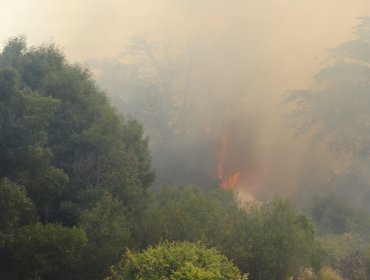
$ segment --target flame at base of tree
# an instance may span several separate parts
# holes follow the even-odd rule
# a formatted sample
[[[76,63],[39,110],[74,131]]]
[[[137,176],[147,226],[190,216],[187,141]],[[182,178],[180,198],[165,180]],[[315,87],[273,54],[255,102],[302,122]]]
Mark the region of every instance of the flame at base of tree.
[[[239,171],[234,174],[228,177],[222,179],[219,186],[223,189],[226,190],[235,189],[240,183],[240,177],[241,173]]]
[[[235,172],[233,175],[229,176],[225,176],[224,173],[224,164],[227,151],[228,147],[228,137],[226,134],[222,137],[221,142],[221,147],[219,155],[218,164],[218,168],[217,173],[219,182],[219,187],[225,190],[235,189],[240,183],[240,179],[241,175],[240,171]]]

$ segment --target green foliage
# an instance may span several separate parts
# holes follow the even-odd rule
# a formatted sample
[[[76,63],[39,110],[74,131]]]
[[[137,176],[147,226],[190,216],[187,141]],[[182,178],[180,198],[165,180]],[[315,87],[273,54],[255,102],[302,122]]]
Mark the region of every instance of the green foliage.
[[[97,201],[83,201],[79,198],[90,188],[104,188],[126,204],[135,205],[154,179],[150,164],[151,160],[148,150],[147,143],[140,125],[133,121],[124,121],[109,104],[104,92],[97,87],[89,71],[80,65],[68,63],[64,55],[56,46],[47,44],[36,47],[28,48],[24,37],[10,39],[0,56],[0,176],[7,177],[25,186],[44,221],[56,221],[71,225],[77,224],[80,212]],[[71,206],[66,210],[63,205]]]
[[[341,234],[350,231],[350,222],[353,218],[355,213],[348,205],[346,202],[338,197],[332,196],[327,196],[325,197],[316,197],[310,210],[310,213],[315,222],[316,222],[319,233],[324,234]]]
[[[320,235],[318,238],[326,254],[324,260],[325,263],[340,272],[343,277],[350,279],[367,279],[362,276],[366,274],[365,258],[366,253],[364,249],[370,244],[369,236],[370,226],[370,217],[368,213],[351,208],[348,203],[336,196],[326,197],[316,197],[310,211]]]
[[[106,278],[107,280],[130,279],[144,279],[142,280],[151,279],[195,279],[209,280],[226,279],[247,279],[246,275],[242,276],[238,268],[232,264],[229,260],[215,249],[208,249],[200,243],[191,243],[187,242],[177,243],[164,242],[154,247],[150,247],[141,253],[132,253],[128,250],[120,263],[112,268],[112,276]]]
[[[16,233],[11,241],[7,242],[0,252],[0,259],[1,275],[2,279],[68,279],[69,275],[73,270],[75,261],[78,260],[80,251],[86,242],[86,238],[84,233],[81,229],[75,228],[66,228],[55,224],[42,225],[38,223],[21,227]]]
[[[239,211],[235,204],[231,195],[219,190],[213,190],[203,191],[194,187],[185,187],[183,188],[164,188],[151,199],[141,214],[141,221],[134,234],[139,242],[144,247],[151,244],[155,244],[163,240],[181,241],[186,240],[190,241],[205,240],[210,236],[217,234],[221,234],[220,230],[226,230],[227,224],[223,224],[223,221],[227,223],[227,219],[232,219],[232,212],[237,212]],[[230,215],[227,213],[230,209]]]
[[[191,187],[179,189],[164,189],[149,205],[142,215],[141,227],[135,229],[134,236],[138,238],[140,244],[155,244],[162,240],[181,241],[185,240],[190,241],[202,240],[206,243],[217,248],[233,261],[244,272],[248,272],[252,279],[283,279],[296,273],[306,267],[320,268],[322,251],[319,245],[315,242],[312,224],[287,201],[277,199],[260,204],[250,205],[245,209],[241,209],[236,203],[230,194],[221,190],[212,190],[204,191]]]
[[[40,216],[44,217],[44,222],[48,224],[48,209],[53,200],[59,197],[62,193],[63,187],[67,184],[69,179],[67,175],[60,169],[50,166],[43,170],[38,172],[33,181],[29,183],[28,192],[34,203],[38,206],[38,210],[40,214]]]
[[[148,144],[148,138],[143,139],[143,129],[141,125],[137,121],[133,120],[128,120],[124,125],[124,130],[123,139],[126,144],[129,151],[137,157],[137,166],[139,178],[143,185],[143,186],[147,187],[153,182],[154,178],[154,174],[151,169],[151,159],[149,154],[147,150]]]
[[[81,276],[90,279],[104,277],[112,263],[117,261],[125,246],[132,246],[131,227],[135,208],[154,179],[148,147],[148,143],[138,122],[123,120],[110,105],[104,92],[96,86],[91,74],[86,68],[78,64],[70,64],[57,46],[48,44],[29,48],[24,37],[9,39],[0,56],[0,178],[5,178],[0,183],[1,236],[0,245],[1,279],[75,279]],[[70,227],[53,224],[57,222]],[[83,229],[74,227],[79,224]],[[38,224],[39,219],[44,225]]]
[[[0,86],[1,90],[0,101],[0,154],[0,176],[4,177],[6,176],[13,180],[18,181],[22,184],[27,185],[33,178],[33,173],[40,169],[47,168],[51,154],[50,150],[46,148],[47,140],[47,133],[45,132],[50,122],[50,120],[57,107],[59,102],[53,98],[40,96],[37,92],[34,92],[29,89],[22,89],[19,75],[14,68],[6,67],[0,69]]]
[[[252,279],[284,279],[297,273],[309,266],[317,269],[320,265],[321,248],[315,242],[311,223],[287,201],[277,199],[245,207],[236,203],[231,193],[213,189],[202,190],[192,187],[165,189],[151,197],[146,191],[154,179],[148,147],[148,141],[143,135],[143,128],[135,120],[123,120],[109,104],[105,95],[96,85],[89,71],[80,65],[68,63],[61,51],[52,44],[27,49],[25,38],[11,39],[0,54],[0,178],[10,178],[0,181],[1,238],[0,249],[0,279],[100,279],[107,276],[109,267],[116,262],[126,247],[144,249],[165,240],[169,241],[136,254],[127,253],[122,262],[113,268],[111,279],[141,279],[160,279],[164,277],[175,279],[243,279],[238,269],[227,258],[232,259],[242,271],[250,273]],[[177,138],[177,127],[187,127],[175,122],[170,131]],[[168,243],[186,241],[203,243]],[[180,129],[187,138],[187,129]],[[206,249],[205,245],[218,249]]]
[[[0,181],[0,248],[8,241],[7,239],[12,237],[17,228],[23,225],[26,225],[37,221],[37,217],[36,212],[34,206],[32,202],[28,196],[24,188],[17,185],[5,178]]]
[[[89,209],[84,211],[81,216],[80,226],[86,233],[88,240],[86,248],[84,247],[82,264],[80,265],[81,271],[81,278],[86,279],[101,279],[108,274],[109,268],[112,264],[117,262],[122,253],[126,247],[132,247],[132,242],[130,234],[131,227],[127,212],[122,203],[108,194],[103,194],[101,200],[96,203],[95,207]]]
[[[61,170],[53,167],[49,165],[52,154],[49,148],[47,147],[48,135],[46,131],[57,108],[60,102],[54,98],[41,96],[40,94],[27,88],[22,89],[21,80],[18,72],[13,68],[7,66],[0,70],[0,86],[2,94],[0,101],[0,134],[0,176],[7,177],[26,187],[29,195],[44,220],[48,220],[47,208],[53,200],[61,194],[63,187],[68,183],[68,176]]]
[[[334,235],[332,234],[319,237],[320,242],[324,248],[326,252],[326,258],[325,262],[330,266],[334,268],[341,273],[341,275],[347,279],[362,279],[366,280],[367,269],[366,258],[366,252],[365,250],[366,244],[369,244],[365,239],[358,235],[346,233],[341,235]]]
[[[275,199],[261,205],[252,207],[248,211],[248,218],[249,235],[245,238],[252,254],[247,260],[241,260],[237,264],[245,270],[249,270],[254,279],[284,279],[297,273],[304,268],[315,265],[313,261],[320,256],[312,255],[318,252],[314,239],[313,228],[311,224],[305,216],[299,214],[297,210],[288,202],[283,200]]]

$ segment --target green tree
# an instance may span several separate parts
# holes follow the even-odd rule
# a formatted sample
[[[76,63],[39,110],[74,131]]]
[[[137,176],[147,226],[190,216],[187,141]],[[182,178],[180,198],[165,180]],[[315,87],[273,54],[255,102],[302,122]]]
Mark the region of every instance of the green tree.
[[[311,215],[317,225],[318,231],[321,234],[342,234],[350,231],[350,223],[353,219],[356,213],[350,208],[346,202],[338,197],[316,197],[310,210]]]
[[[346,233],[339,235],[331,234],[319,237],[320,242],[324,248],[326,252],[326,256],[325,261],[328,265],[336,269],[346,279],[368,279],[367,275],[366,252],[365,248],[368,246],[366,240],[360,236],[355,234]]]
[[[139,225],[135,225],[133,237],[144,247],[155,244],[163,240],[178,241],[189,241],[194,242],[201,240],[210,246],[215,247],[229,258],[244,272],[248,272],[252,279],[282,279],[297,274],[306,267],[312,267],[316,270],[320,269],[322,250],[314,238],[313,224],[304,216],[288,201],[276,199],[258,204],[248,205],[244,208],[237,204],[230,193],[222,190],[203,190],[191,187],[163,189],[149,204],[147,208],[143,211]]]
[[[25,188],[19,186],[15,184],[9,180],[5,178],[0,180],[0,214],[1,212],[0,220],[0,251],[2,246],[12,238],[16,230],[21,226],[33,223],[37,221],[37,215],[33,204],[31,200],[27,195]]]
[[[18,73],[14,68],[8,67],[0,68],[0,86],[1,90],[0,99],[0,115],[1,119],[0,124],[1,136],[0,140],[1,150],[1,165],[0,174],[2,177],[7,176],[12,179],[16,178],[23,183],[28,183],[32,175],[32,171],[38,168],[45,168],[48,164],[51,155],[50,150],[46,148],[47,140],[47,135],[45,131],[50,123],[50,120],[57,107],[59,102],[53,98],[40,96],[37,92],[33,92],[28,88],[24,89],[21,85],[21,79]]]
[[[86,237],[83,231],[77,228],[68,228],[52,224],[44,225],[37,223],[21,227],[16,233],[11,240],[6,243],[0,251],[1,279],[69,279],[75,272],[76,267],[74,265],[79,258],[80,252],[86,242]]]
[[[82,252],[83,258],[80,266],[81,272],[80,276],[84,279],[101,279],[108,275],[110,266],[118,261],[125,248],[132,248],[133,244],[131,237],[131,225],[127,211],[121,202],[110,195],[105,193],[101,199],[94,207],[84,211],[81,216],[80,227],[85,231],[88,240],[87,245]]]
[[[231,193],[226,193],[221,190],[202,190],[199,188],[189,186],[181,188],[164,188],[154,195],[148,202],[140,214],[140,222],[135,224],[134,229],[134,236],[142,248],[152,245],[164,240],[179,241],[187,240],[193,242],[200,240],[216,240],[216,236],[220,235],[220,241],[223,237],[222,234],[227,232],[230,224],[235,217],[233,214],[239,211],[233,199]]]
[[[62,222],[67,225],[74,225],[78,222],[80,212],[97,201],[84,201],[87,196],[83,194],[91,189],[103,188],[112,193],[126,204],[134,205],[154,179],[147,141],[139,124],[133,121],[124,121],[110,105],[105,94],[95,83],[90,72],[84,66],[69,63],[62,52],[56,46],[48,44],[28,49],[25,38],[19,37],[9,40],[0,56],[0,86],[1,90],[0,109],[0,145],[1,149],[0,176],[5,176],[26,187],[39,212],[43,217],[44,222]]]
[[[132,253],[128,250],[120,263],[112,268],[112,275],[106,280],[123,279],[149,279],[200,279],[204,280],[231,279],[247,279],[247,275],[241,275],[239,269],[229,260],[215,249],[208,249],[200,243],[192,243],[186,242],[176,243],[164,242],[154,247],[150,247],[141,253]]]
[[[21,79],[18,73],[14,68],[8,67],[0,68],[0,86],[1,90],[0,103],[0,145],[1,149],[0,153],[0,177],[7,177],[21,185],[26,186],[29,195],[41,214],[47,208],[51,201],[56,198],[68,181],[66,174],[61,170],[50,166],[51,151],[47,146],[47,136],[46,129],[50,123],[51,119],[59,104],[58,100],[48,97],[44,97],[35,92],[21,86]],[[46,221],[48,216],[44,213]]]
[[[253,206],[247,210],[247,216],[249,232],[241,244],[244,248],[248,248],[251,253],[249,257],[245,259],[240,259],[234,262],[244,271],[249,270],[251,278],[259,280],[266,279],[285,279],[290,276],[298,274],[305,268],[312,267],[317,271],[320,267],[320,257],[321,251],[318,244],[315,241],[313,227],[307,218],[298,212],[292,204],[287,201],[279,199],[275,199],[260,205]]]
[[[142,127],[135,120],[125,120],[111,107],[105,94],[95,83],[90,72],[84,66],[69,63],[60,49],[54,45],[46,44],[36,47],[27,47],[25,38],[19,37],[8,40],[0,55],[0,208],[2,212],[0,234],[0,279],[77,279],[82,275],[91,275],[91,270],[96,272],[95,277],[104,277],[110,265],[117,260],[125,246],[131,246],[131,227],[136,209],[154,178],[148,147],[148,141],[144,136]],[[90,258],[94,264],[94,269],[90,269],[87,264]]]

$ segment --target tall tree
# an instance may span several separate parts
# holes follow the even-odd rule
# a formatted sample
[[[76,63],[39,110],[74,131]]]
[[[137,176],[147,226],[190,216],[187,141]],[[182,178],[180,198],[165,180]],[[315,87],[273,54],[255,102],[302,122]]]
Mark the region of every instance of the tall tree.
[[[296,128],[298,132],[309,135],[313,141],[323,143],[337,154],[340,160],[347,163],[347,169],[339,176],[333,176],[332,185],[339,194],[351,197],[354,203],[366,206],[366,202],[370,196],[369,172],[370,168],[370,95],[368,90],[370,85],[370,18],[366,17],[361,19],[354,32],[355,38],[329,51],[329,64],[318,72],[315,78],[316,84],[314,88],[310,89],[292,91],[286,98],[284,102],[295,104],[295,109],[288,116],[288,122]]]
[[[219,143],[220,128],[224,123],[225,100],[220,100],[219,96],[210,90],[203,71],[206,47],[199,39],[189,39],[184,45],[159,44],[153,43],[141,37],[134,37],[130,39],[129,45],[122,55],[110,61],[89,61],[90,65],[97,70],[97,81],[104,87],[108,89],[108,93],[118,110],[125,115],[132,116],[142,122],[150,138],[151,148],[153,155],[153,162],[156,169],[157,177],[156,185],[169,184],[185,185],[191,183],[206,185],[210,185],[216,182],[215,175],[217,167],[216,151]]]
[[[10,39],[0,56],[0,84],[2,97],[0,101],[1,128],[0,144],[2,153],[6,153],[0,160],[0,176],[6,176],[27,188],[31,197],[44,214],[44,222],[57,220],[70,225],[77,223],[80,210],[89,205],[93,205],[96,201],[87,202],[85,193],[93,189],[102,188],[108,190],[127,204],[135,205],[135,201],[149,186],[153,180],[147,141],[139,124],[123,120],[110,105],[104,92],[95,84],[89,71],[80,65],[69,63],[62,52],[55,46],[46,44],[39,47],[27,48],[25,37]]]

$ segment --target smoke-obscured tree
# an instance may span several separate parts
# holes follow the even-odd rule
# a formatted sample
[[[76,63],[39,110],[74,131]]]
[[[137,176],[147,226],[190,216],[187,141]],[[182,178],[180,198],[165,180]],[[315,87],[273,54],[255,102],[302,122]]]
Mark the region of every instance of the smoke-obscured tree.
[[[195,69],[201,50],[197,44],[197,40],[191,40],[184,46],[178,47],[167,44],[153,44],[141,37],[132,37],[126,51],[118,58],[112,61],[91,61],[90,64],[98,69],[98,81],[108,88],[112,99],[120,112],[126,115],[132,115],[144,123],[153,136],[153,141],[168,141],[168,137],[173,137],[177,134],[182,135],[186,134],[190,124],[194,123],[194,115],[198,113],[201,96],[199,92],[201,85],[199,74]]]
[[[336,269],[346,279],[369,279],[368,276],[369,263],[367,263],[367,253],[366,249],[368,248],[367,241],[362,237],[357,234],[344,233],[340,235],[329,234],[329,235],[319,237],[320,242],[327,253],[325,260],[326,264]]]
[[[314,142],[324,144],[337,154],[338,159],[348,168],[338,176],[332,176],[331,185],[338,194],[350,197],[353,203],[368,207],[367,201],[370,196],[369,172],[370,162],[370,96],[369,92],[370,82],[370,18],[366,17],[361,19],[360,24],[355,28],[354,39],[329,51],[329,64],[319,71],[315,78],[316,84],[314,88],[310,89],[292,91],[284,101],[295,104],[295,110],[287,116],[289,123],[297,128],[298,133],[309,135]]]
[[[355,215],[355,213],[344,200],[334,196],[335,197],[316,197],[310,209],[310,213],[317,226],[319,234],[341,234],[351,231],[350,227]]]
[[[112,275],[105,280],[134,279],[141,279],[145,280],[156,279],[179,279],[222,280],[237,280],[248,279],[247,275],[242,275],[237,267],[223,255],[214,248],[209,249],[200,243],[180,242],[177,243],[163,242],[154,247],[150,247],[144,251],[139,253],[132,253],[128,250],[120,263],[112,268]]]
[[[205,68],[207,56],[207,44],[202,43],[200,39],[190,39],[184,44],[180,46],[151,43],[141,37],[134,37],[123,54],[111,61],[90,61],[89,64],[95,69],[97,80],[107,91],[112,102],[123,115],[130,115],[142,122],[149,137],[153,154],[153,162],[158,176],[156,185],[184,185],[188,184],[209,185],[216,182],[217,162],[217,152],[220,139],[231,125],[229,113],[228,102],[233,99],[225,100],[209,83],[206,76],[210,71]],[[228,96],[234,94],[230,92]]]
[[[315,197],[312,204],[309,209],[309,214],[315,223],[318,235],[351,233],[359,235],[367,239],[370,233],[370,215],[365,211],[351,206],[347,201],[340,197],[334,195],[334,196]]]

